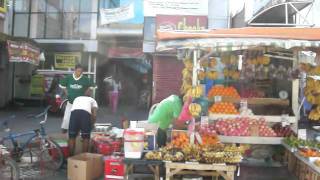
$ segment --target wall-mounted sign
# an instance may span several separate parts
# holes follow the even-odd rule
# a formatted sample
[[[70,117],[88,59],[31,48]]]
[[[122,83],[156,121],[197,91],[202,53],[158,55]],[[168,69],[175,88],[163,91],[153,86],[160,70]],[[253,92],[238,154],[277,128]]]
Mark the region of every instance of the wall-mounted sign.
[[[134,4],[132,3],[129,4],[118,8],[106,9],[100,9],[100,25],[103,25],[118,22],[131,19],[134,18]]]
[[[154,17],[157,15],[163,14],[168,15],[188,15],[203,16],[207,16],[208,14],[208,0],[144,0],[144,16],[150,17]]]
[[[75,67],[75,65],[81,62],[81,53],[56,53],[55,56],[55,68],[60,69],[71,69]]]
[[[156,18],[156,22],[157,30],[202,30],[207,29],[208,25],[208,20],[207,16],[201,16],[177,15],[157,15]]]
[[[39,48],[30,44],[26,42],[11,41],[9,40],[7,41],[8,49],[9,61],[12,62],[24,62],[33,64],[37,65],[39,64],[39,60],[40,50]]]
[[[7,11],[7,4],[6,0],[0,0],[0,13],[6,13]]]

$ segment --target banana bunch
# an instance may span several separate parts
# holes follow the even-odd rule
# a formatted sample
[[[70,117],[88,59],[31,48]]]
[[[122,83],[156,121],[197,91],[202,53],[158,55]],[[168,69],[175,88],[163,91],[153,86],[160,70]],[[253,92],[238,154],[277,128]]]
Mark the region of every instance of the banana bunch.
[[[214,80],[218,78],[218,73],[215,71],[209,71],[206,73],[206,77],[209,79]]]
[[[200,147],[195,145],[189,145],[185,147],[182,150],[185,156],[185,160],[187,161],[194,160],[200,161],[201,159],[202,151]]]
[[[185,59],[183,62],[185,66],[185,67],[182,71],[183,80],[182,85],[180,89],[181,94],[186,94],[192,87],[192,76],[193,64],[191,60],[189,59]]]
[[[201,71],[198,71],[198,79],[200,80],[204,80],[206,76],[206,74],[203,70],[199,70]]]
[[[267,65],[270,64],[270,57],[264,56],[261,56],[257,57],[256,61],[257,59],[257,64],[263,65]]]
[[[306,84],[306,86],[304,90],[304,93],[308,102],[312,104],[319,105],[320,105],[320,81],[315,80],[311,78],[308,78]]]
[[[181,94],[187,94],[187,93],[191,88],[192,90],[192,84],[188,81],[183,80],[182,85],[180,89]]]
[[[199,85],[195,87],[190,90],[191,91],[186,93],[190,93],[191,97],[194,98],[198,98],[202,96],[204,92],[203,93],[203,89],[202,86]]]
[[[232,70],[224,69],[223,73],[224,73],[225,78],[229,77],[235,80],[241,79],[240,78],[240,72],[236,70],[234,70],[230,69]]]
[[[148,151],[150,152],[146,153],[145,158],[148,160],[162,160],[163,156],[163,153],[160,151]]]
[[[201,105],[200,105],[196,103],[191,103],[188,108],[189,108],[189,110],[190,114],[194,117],[199,117],[201,113],[202,109],[201,110]]]
[[[238,61],[237,56],[233,55],[223,55],[221,58],[221,62],[226,65],[236,65]]]
[[[191,59],[186,59],[183,61],[185,68],[186,68],[190,71],[194,70],[193,69],[193,63]]]
[[[310,120],[316,121],[320,120],[320,106],[315,107],[317,108],[312,109],[310,113],[309,112],[309,116],[308,116]]]
[[[309,71],[308,70],[308,75],[320,75],[320,66],[315,66],[317,67],[306,67]]]

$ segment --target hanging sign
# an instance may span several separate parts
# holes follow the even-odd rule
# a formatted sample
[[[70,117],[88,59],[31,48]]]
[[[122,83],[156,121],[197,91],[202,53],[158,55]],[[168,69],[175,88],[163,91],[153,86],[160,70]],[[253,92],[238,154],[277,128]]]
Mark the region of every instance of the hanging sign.
[[[60,69],[70,69],[74,68],[76,64],[80,63],[81,58],[81,54],[79,53],[56,53],[55,56],[55,68]]]
[[[161,14],[166,15],[188,15],[203,16],[207,16],[208,14],[208,0],[144,0],[144,16],[149,17],[154,17]]]
[[[26,42],[11,41],[9,40],[7,41],[7,45],[9,60],[11,62],[24,62],[37,65],[39,64],[39,60],[40,50],[39,48],[30,44]]]
[[[134,4],[132,3],[129,4],[118,8],[106,9],[100,9],[100,24],[102,25],[119,22],[121,21],[128,20],[134,18]]]
[[[207,29],[208,25],[208,20],[207,16],[199,16],[181,15],[157,15],[156,18],[156,24],[157,30],[202,30]]]

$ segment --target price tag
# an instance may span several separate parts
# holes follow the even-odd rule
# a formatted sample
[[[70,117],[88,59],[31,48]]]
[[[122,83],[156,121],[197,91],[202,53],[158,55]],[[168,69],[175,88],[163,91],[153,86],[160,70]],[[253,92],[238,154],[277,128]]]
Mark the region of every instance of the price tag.
[[[281,117],[281,121],[282,127],[284,127],[288,125],[290,125],[289,116],[288,114],[283,114]]]
[[[214,101],[215,103],[223,101],[222,100],[222,96],[214,96]]]
[[[298,132],[298,138],[303,140],[307,140],[307,130],[305,129],[299,129]]]

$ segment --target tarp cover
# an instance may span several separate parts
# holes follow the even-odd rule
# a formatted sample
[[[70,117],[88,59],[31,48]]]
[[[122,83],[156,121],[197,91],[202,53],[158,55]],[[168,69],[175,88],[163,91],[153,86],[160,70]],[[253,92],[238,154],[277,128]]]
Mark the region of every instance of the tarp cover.
[[[214,48],[218,51],[245,49],[254,46],[271,46],[289,49],[295,47],[320,47],[320,28],[290,28],[268,27],[248,27],[244,28],[222,29],[217,30],[197,31],[192,32],[188,31],[157,31],[157,52],[175,49],[186,48]]]

